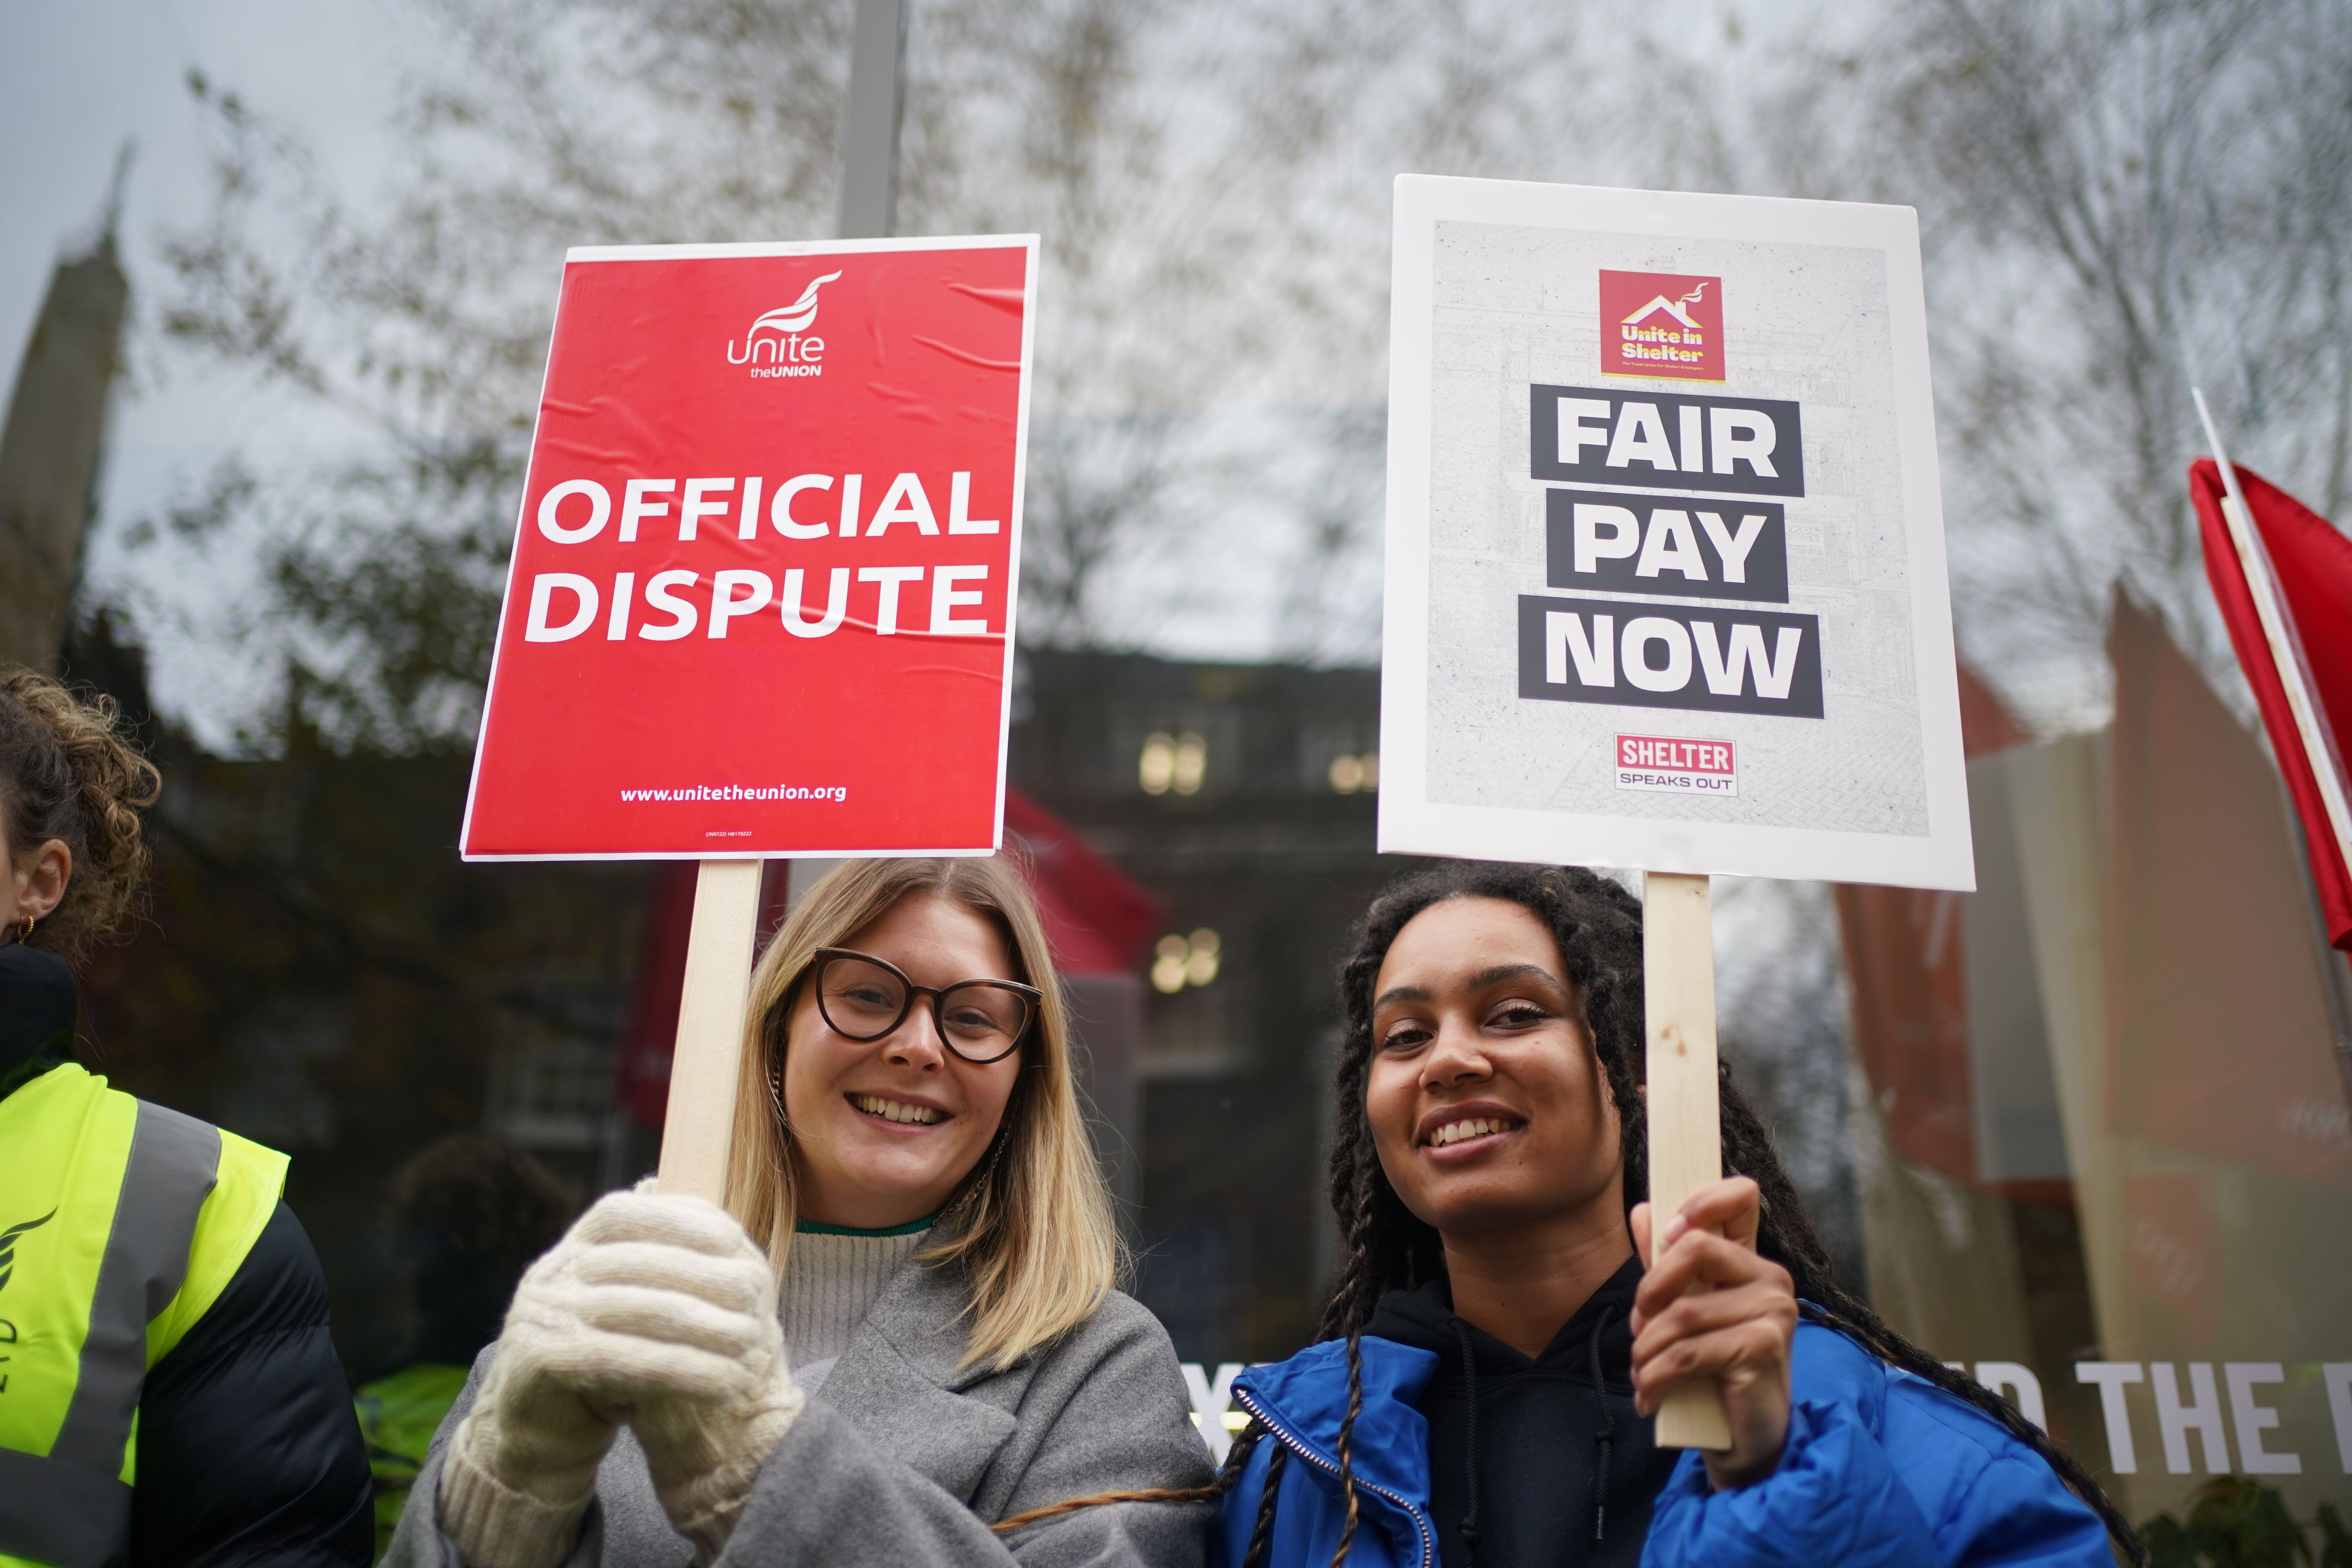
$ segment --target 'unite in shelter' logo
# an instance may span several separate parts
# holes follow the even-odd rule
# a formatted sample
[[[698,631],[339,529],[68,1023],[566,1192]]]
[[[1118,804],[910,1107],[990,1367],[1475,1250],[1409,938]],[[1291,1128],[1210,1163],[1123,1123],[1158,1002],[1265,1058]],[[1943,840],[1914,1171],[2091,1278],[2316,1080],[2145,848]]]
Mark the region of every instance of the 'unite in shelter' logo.
[[[1605,270],[1599,273],[1602,374],[1721,383],[1724,379],[1720,278]]]
[[[730,364],[749,365],[753,378],[807,377],[822,375],[823,339],[803,333],[816,321],[819,288],[843,276],[839,270],[814,279],[793,303],[766,312],[755,320],[740,345],[731,342],[726,346]]]

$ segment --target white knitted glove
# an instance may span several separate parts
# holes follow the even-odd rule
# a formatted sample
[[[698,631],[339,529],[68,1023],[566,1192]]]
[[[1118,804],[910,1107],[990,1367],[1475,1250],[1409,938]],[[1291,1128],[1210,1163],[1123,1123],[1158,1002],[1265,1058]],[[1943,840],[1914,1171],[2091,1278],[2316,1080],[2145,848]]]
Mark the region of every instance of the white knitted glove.
[[[630,1335],[640,1348],[632,1382],[607,1381],[604,1387],[632,1402],[630,1419],[646,1456],[657,1496],[674,1526],[696,1545],[698,1562],[709,1565],[723,1550],[760,1470],[803,1408],[804,1395],[789,1376],[772,1265],[731,1215],[702,1199],[645,1193],[614,1210],[615,1242],[625,1228],[631,1244],[608,1246],[583,1267],[583,1275],[604,1286],[587,1319],[612,1333]]]
[[[801,1410],[804,1398],[787,1374],[771,1265],[730,1215],[702,1199],[655,1194],[647,1184],[602,1198],[521,1280],[488,1378],[453,1444],[441,1487],[443,1524],[471,1568],[552,1568],[575,1543],[599,1463],[619,1418],[635,1425],[664,1509],[706,1564],[722,1550],[759,1470]]]
[[[702,1199],[657,1194],[645,1182],[634,1192],[613,1192],[571,1232],[590,1244],[579,1259],[579,1321],[595,1344],[595,1364],[583,1380],[594,1403],[625,1414],[642,1445],[662,1508],[704,1564],[719,1558],[759,1472],[805,1403],[783,1360],[783,1330],[776,1321],[776,1273],[731,1214]]]
[[[551,1568],[569,1552],[593,1493],[595,1471],[616,1430],[616,1415],[593,1401],[585,1390],[598,1336],[581,1322],[580,1309],[586,1291],[578,1269],[593,1248],[585,1218],[524,1273],[509,1309],[488,1373],[448,1450],[438,1490],[442,1525],[471,1568]]]

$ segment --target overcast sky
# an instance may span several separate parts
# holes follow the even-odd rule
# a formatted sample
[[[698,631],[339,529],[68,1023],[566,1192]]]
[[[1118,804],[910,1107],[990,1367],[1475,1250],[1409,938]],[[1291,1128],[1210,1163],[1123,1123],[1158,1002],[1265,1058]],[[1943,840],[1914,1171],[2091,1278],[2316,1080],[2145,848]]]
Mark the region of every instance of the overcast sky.
[[[404,72],[428,68],[436,41],[407,5],[352,0],[0,0],[0,371],[12,382],[55,261],[93,239],[116,156],[126,142],[136,145],[119,230],[132,291],[131,372],[115,409],[88,572],[100,592],[130,595],[154,657],[157,699],[216,745],[266,689],[267,666],[205,617],[241,600],[253,580],[254,541],[218,535],[198,552],[179,549],[131,558],[121,549],[125,523],[195,492],[218,459],[241,451],[260,469],[331,456],[347,435],[317,406],[192,368],[185,356],[162,353],[153,310],[169,291],[161,241],[204,218],[208,193],[200,118],[184,84],[192,69],[298,136],[316,157],[320,174],[362,212],[397,178],[399,146],[387,123]],[[1700,56],[1815,26],[1819,8],[1753,0],[1666,0],[1649,22]],[[1174,624],[1199,636],[1170,652],[1249,657],[1248,641],[1189,605]],[[1360,596],[1370,617],[1357,645],[1369,651],[1377,631],[1377,558]],[[1830,0],[1826,12],[1852,20],[1868,0]],[[1279,617],[1272,606],[1255,616],[1270,652]]]

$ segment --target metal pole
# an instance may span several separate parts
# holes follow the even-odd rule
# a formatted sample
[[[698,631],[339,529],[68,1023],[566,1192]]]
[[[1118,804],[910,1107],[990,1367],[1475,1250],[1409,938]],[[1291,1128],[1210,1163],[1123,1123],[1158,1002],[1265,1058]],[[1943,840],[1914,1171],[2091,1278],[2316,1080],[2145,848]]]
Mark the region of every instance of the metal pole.
[[[851,68],[844,125],[844,176],[838,233],[842,238],[886,237],[894,234],[908,0],[855,0]]]

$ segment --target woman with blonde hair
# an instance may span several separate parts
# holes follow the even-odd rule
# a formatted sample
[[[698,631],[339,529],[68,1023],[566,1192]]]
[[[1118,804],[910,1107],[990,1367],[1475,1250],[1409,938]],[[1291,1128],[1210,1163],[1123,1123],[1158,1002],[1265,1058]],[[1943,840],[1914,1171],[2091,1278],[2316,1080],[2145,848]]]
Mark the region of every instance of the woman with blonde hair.
[[[1119,1247],[1073,1079],[1066,1017],[1043,928],[1020,875],[1003,859],[850,861],[819,882],[786,921],[753,973],[725,1206],[645,1189],[606,1196],[523,1277],[499,1342],[485,1352],[421,1472],[388,1561],[500,1568],[766,1561],[832,1564],[1198,1563],[1211,1478],[1171,1344],[1156,1319],[1114,1288]]]

